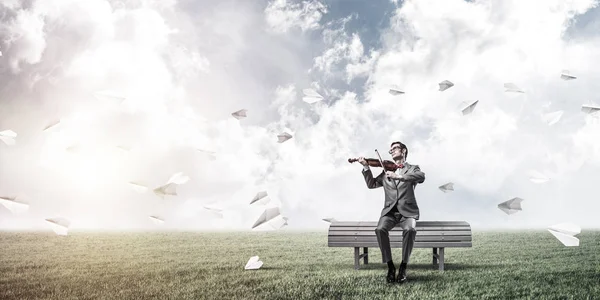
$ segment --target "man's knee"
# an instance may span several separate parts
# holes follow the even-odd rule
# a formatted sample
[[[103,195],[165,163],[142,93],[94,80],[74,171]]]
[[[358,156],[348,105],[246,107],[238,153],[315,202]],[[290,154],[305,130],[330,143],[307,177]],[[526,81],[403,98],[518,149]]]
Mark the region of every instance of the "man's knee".
[[[416,233],[416,222],[414,219],[410,219],[409,221],[408,219],[403,229],[403,231],[407,232],[408,233]]]
[[[377,235],[386,234],[388,233],[388,230],[386,228],[379,226],[375,229],[375,232]]]

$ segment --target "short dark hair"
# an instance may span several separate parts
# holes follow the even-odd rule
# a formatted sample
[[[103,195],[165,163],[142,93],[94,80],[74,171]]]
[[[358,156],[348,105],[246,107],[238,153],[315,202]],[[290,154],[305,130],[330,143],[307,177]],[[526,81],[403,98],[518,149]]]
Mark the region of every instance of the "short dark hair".
[[[396,142],[391,143],[390,147],[391,147],[395,144],[399,144],[401,149],[405,149],[405,154],[404,158],[406,159],[408,155],[408,149],[405,144],[401,143],[400,141],[396,141]]]

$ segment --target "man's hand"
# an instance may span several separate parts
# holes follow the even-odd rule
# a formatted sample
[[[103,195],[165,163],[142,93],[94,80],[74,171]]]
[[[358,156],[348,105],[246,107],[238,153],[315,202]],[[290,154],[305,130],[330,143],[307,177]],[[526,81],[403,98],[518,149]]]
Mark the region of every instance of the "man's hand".
[[[364,157],[359,157],[358,160],[358,162],[364,166],[368,166],[368,163]]]
[[[394,172],[390,171],[386,171],[386,176],[389,178],[398,180],[402,180],[403,178],[402,176],[397,174]]]

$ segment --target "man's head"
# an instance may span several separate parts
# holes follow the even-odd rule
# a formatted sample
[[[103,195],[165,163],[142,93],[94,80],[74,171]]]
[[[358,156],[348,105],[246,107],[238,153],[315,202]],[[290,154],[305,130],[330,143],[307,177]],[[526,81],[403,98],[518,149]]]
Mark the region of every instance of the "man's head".
[[[393,142],[390,146],[390,148],[389,152],[394,160],[401,158],[403,158],[406,160],[408,154],[408,150],[406,146],[402,143],[398,141],[397,142]]]

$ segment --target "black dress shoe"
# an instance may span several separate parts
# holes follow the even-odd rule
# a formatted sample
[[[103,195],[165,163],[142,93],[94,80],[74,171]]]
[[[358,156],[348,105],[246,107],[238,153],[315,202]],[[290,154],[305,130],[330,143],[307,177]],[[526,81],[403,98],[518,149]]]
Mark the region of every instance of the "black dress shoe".
[[[403,283],[407,281],[406,268],[405,266],[400,266],[398,273],[397,280],[398,283]]]
[[[391,283],[395,282],[395,269],[390,269],[389,268],[388,273],[386,277],[387,283]]]

